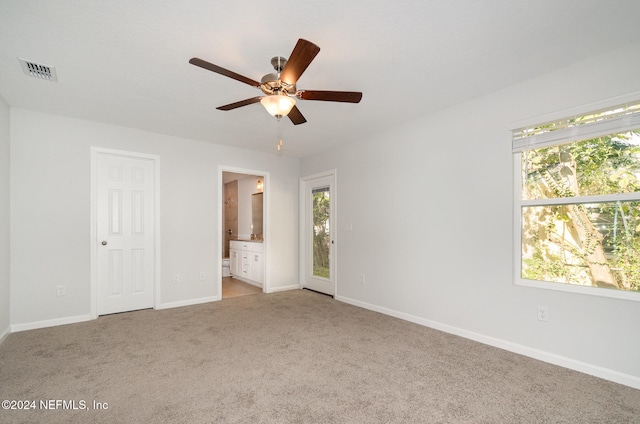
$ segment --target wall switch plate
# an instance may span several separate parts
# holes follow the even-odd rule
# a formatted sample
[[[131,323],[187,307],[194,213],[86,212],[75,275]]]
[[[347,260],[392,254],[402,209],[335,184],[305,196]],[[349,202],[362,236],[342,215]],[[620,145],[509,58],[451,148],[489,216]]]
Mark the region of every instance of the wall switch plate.
[[[541,321],[548,322],[549,318],[549,314],[548,307],[544,306],[538,306],[538,312],[537,316],[539,321]]]
[[[58,285],[56,288],[56,292],[57,296],[65,296],[66,294],[66,286],[64,285]]]
[[[180,278],[178,274],[174,274],[176,275],[173,275],[173,280],[174,284],[179,284],[180,282]]]
[[[364,285],[366,280],[364,274],[361,274],[359,277],[359,282]]]
[[[205,272],[200,272],[200,281],[204,281],[206,279],[206,275]]]

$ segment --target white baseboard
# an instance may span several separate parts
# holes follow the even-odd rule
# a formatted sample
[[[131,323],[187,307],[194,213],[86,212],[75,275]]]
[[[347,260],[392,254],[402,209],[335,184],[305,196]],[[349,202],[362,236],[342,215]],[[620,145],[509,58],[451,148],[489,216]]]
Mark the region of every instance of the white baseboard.
[[[640,389],[640,377],[630,375],[606,368],[583,362],[559,355],[535,349],[515,343],[477,333],[423,318],[342,296],[336,296],[335,299],[343,302],[421,325],[455,335],[535,359],[614,382],[634,388]]]
[[[1,332],[0,333],[0,343],[1,345],[11,332],[11,327],[9,326],[6,328]]]
[[[0,343],[10,333],[50,327],[76,323],[87,321],[94,319],[89,315],[79,315],[81,316],[76,316],[40,321],[30,323],[16,324],[10,326],[10,329],[4,330],[6,331],[0,334]],[[165,309],[200,304],[220,300],[220,296],[213,296],[208,297],[175,302],[165,303],[158,306],[154,309]]]
[[[83,315],[60,318],[40,321],[28,323],[17,324],[11,325],[11,332],[17,332],[63,325],[76,323],[88,321],[92,319],[88,313],[87,315]]]
[[[300,289],[303,287],[300,285],[290,285],[288,286],[273,287],[268,289],[267,293],[272,293],[284,291]]]
[[[256,287],[263,288],[263,283],[260,283],[253,280],[247,279],[237,275],[232,275],[232,278],[236,280],[241,281],[254,286]]]
[[[221,300],[221,296],[211,296],[207,297],[191,299],[180,301],[164,303],[156,306],[155,309],[159,310],[163,309],[167,309],[179,307],[195,305],[199,304],[212,302],[216,301]]]

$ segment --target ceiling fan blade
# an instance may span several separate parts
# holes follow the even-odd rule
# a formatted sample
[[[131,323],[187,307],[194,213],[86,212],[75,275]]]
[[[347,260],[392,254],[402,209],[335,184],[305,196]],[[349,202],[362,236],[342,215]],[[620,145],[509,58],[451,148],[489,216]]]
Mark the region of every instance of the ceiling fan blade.
[[[252,104],[259,102],[262,98],[262,96],[258,96],[258,97],[251,98],[218,107],[215,109],[226,111],[234,109]]]
[[[338,102],[359,103],[362,98],[362,92],[335,91],[307,90],[297,92],[296,96],[301,99],[306,100],[312,100],[327,101]]]
[[[280,76],[280,80],[288,84],[294,85],[302,74],[307,68],[311,62],[319,52],[320,48],[316,45],[304,39],[299,39],[284,67]]]
[[[294,125],[298,125],[307,122],[307,121],[301,113],[295,104],[289,113],[288,116]]]
[[[222,75],[236,80],[255,87],[259,87],[260,83],[256,81],[216,65],[198,58],[194,58],[190,59],[189,63]]]

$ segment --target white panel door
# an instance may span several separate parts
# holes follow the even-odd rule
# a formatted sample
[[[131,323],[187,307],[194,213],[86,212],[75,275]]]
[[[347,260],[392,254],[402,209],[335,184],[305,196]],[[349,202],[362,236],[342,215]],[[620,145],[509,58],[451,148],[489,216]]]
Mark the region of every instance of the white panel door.
[[[314,178],[303,179],[302,189],[304,193],[301,197],[305,203],[302,209],[302,228],[304,240],[304,264],[303,287],[331,295],[335,294],[335,226],[335,174]]]
[[[97,241],[97,311],[99,315],[149,308],[154,306],[154,280],[155,260],[154,221],[155,169],[153,160],[101,153],[97,158],[96,229]]]

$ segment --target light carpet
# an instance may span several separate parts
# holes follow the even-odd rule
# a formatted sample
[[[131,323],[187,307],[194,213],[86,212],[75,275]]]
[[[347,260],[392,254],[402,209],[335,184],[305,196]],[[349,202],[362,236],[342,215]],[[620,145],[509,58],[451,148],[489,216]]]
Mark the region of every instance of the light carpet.
[[[94,321],[11,334],[0,347],[0,399],[37,401],[35,410],[0,410],[1,423],[604,423],[640,423],[640,391],[350,305],[313,292],[296,290],[286,292],[237,297],[213,303],[158,311],[147,310],[102,317]],[[40,400],[51,406],[51,400],[60,401],[61,407],[43,410]],[[93,409],[95,400],[108,409]]]

